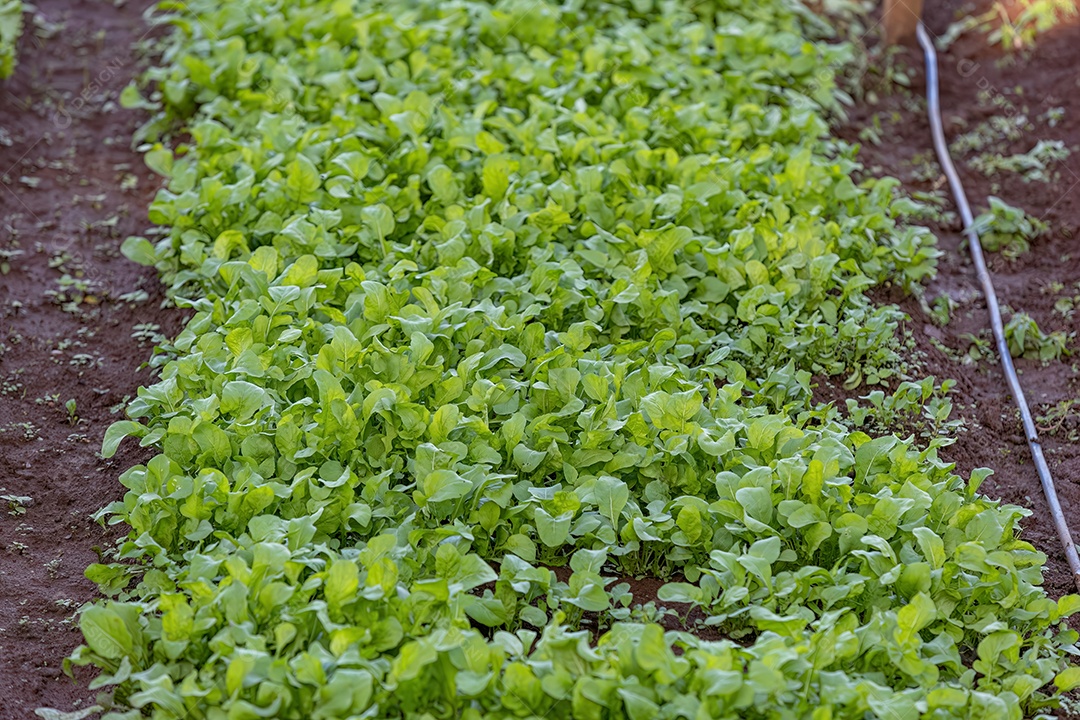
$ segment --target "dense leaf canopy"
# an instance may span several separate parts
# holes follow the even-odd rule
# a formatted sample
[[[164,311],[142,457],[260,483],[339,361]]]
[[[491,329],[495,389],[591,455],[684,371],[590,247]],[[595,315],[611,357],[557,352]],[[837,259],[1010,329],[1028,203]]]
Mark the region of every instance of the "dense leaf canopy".
[[[813,373],[877,383],[902,371],[894,308],[873,306],[862,291],[886,280],[910,286],[932,273],[937,252],[927,231],[905,225],[893,181],[854,182],[854,149],[830,138],[825,117],[839,109],[834,76],[850,50],[813,41],[816,20],[783,0],[678,2],[497,1],[196,0],[161,5],[158,18],[174,27],[145,95],[131,87],[123,99],[156,111],[143,133],[150,166],[170,179],[150,208],[159,239],[129,238],[124,252],[161,270],[174,298],[195,315],[160,357],[161,381],[141,392],[105,438],[105,456],[131,435],[159,453],[121,478],[129,493],[101,515],[132,526],[111,564],[93,565],[88,574],[117,599],[96,603],[81,615],[86,643],[71,660],[103,669],[95,685],[115,688],[116,718],[865,718],[1021,718],[1080,681],[1064,658],[1076,635],[1059,624],[1080,599],[1049,600],[1040,586],[1043,556],[1016,535],[1024,510],[988,500],[936,455],[942,442],[860,433],[810,395]],[[620,580],[638,574],[669,579],[659,598],[700,607],[709,631],[665,630]],[[157,142],[182,125],[185,145]]]

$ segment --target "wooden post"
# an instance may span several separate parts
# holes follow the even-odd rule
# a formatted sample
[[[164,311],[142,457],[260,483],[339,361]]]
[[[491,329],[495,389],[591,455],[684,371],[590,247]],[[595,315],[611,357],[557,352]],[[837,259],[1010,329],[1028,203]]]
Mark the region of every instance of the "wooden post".
[[[916,28],[923,10],[923,0],[885,0],[882,20],[886,44],[893,45],[914,37]]]

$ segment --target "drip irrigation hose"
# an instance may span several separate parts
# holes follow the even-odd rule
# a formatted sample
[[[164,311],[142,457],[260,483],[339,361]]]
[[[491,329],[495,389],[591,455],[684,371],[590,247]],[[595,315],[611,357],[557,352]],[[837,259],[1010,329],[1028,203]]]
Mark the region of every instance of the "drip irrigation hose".
[[[986,265],[980,239],[974,224],[974,218],[961,180],[952,161],[944,133],[940,106],[938,60],[934,44],[921,21],[916,30],[918,41],[925,54],[928,111],[935,150],[946,175],[961,216],[971,255],[987,304],[998,354],[1013,397],[1021,413],[1025,434],[1049,508],[1076,586],[1080,591],[1080,560],[1060,504],[1053,480],[1038,437],[1037,430],[1016,372],[1005,336],[1002,318],[996,293]]]

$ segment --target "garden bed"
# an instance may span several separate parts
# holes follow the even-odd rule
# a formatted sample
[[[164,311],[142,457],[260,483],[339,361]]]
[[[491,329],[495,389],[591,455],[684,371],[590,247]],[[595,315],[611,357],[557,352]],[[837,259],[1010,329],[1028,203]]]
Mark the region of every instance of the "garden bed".
[[[688,20],[692,10],[661,22],[637,10],[509,4],[359,16],[335,24],[336,3],[264,18],[259,2],[184,5],[172,21],[191,36],[172,44],[144,90],[158,120],[139,132],[155,146],[146,158],[171,190],[150,203],[158,183],[127,148],[139,116],[115,105],[136,66],[130,42],[147,37],[140,7],[40,4],[44,20],[25,36],[0,125],[9,129],[17,170],[9,171],[0,205],[15,231],[11,243],[3,333],[20,340],[0,357],[0,371],[17,375],[0,399],[0,421],[24,434],[2,460],[11,478],[12,513],[1,526],[0,688],[15,699],[13,718],[41,705],[70,708],[90,695],[55,669],[77,643],[73,607],[93,596],[82,570],[123,533],[99,530],[88,514],[114,500],[105,516],[133,527],[126,540],[89,570],[111,600],[99,600],[80,617],[86,645],[74,652],[77,679],[96,666],[117,707],[201,717],[208,707],[306,718],[382,711],[649,717],[661,708],[700,707],[715,718],[833,703],[836,716],[910,712],[921,702],[979,714],[1042,704],[1033,691],[1078,683],[1068,668],[1058,614],[1070,615],[1072,599],[1052,603],[1037,586],[1038,558],[1012,536],[1017,516],[966,484],[974,469],[997,470],[980,492],[1036,511],[1021,535],[1048,555],[1046,590],[1053,601],[1073,591],[993,355],[982,352],[986,322],[956,227],[940,213],[928,219],[945,253],[923,291],[937,319],[907,292],[927,279],[932,246],[882,184],[856,188],[848,174],[900,176],[908,191],[938,191],[916,71],[913,93],[864,98],[840,136],[865,139],[861,170],[823,135],[822,108],[833,112],[835,47],[802,43],[798,29],[815,25],[769,4],[726,14],[713,39]],[[975,133],[980,163],[1030,151],[1035,139],[1080,143],[1080,106],[1075,89],[1076,28],[1051,34],[1032,58],[1003,69],[976,38],[963,38],[942,59],[948,134],[974,131],[991,116],[1028,116],[1018,134],[996,139]],[[1045,332],[1073,332],[1080,266],[1066,258],[1080,220],[1071,159],[1032,169],[1046,180],[1023,182],[1003,172],[997,185],[965,169],[970,196],[994,193],[1048,223],[1029,251],[991,260],[1003,301],[1030,314]],[[965,425],[955,444],[936,448],[946,418],[902,418],[855,432],[848,412],[813,406],[815,398],[843,402],[871,389],[842,387],[845,377],[900,387],[898,370],[959,381],[951,394]],[[1070,400],[1080,392],[1070,360],[1020,361],[1030,398],[1041,410],[1052,467],[1070,517],[1080,501],[1070,434],[1080,431]],[[167,235],[123,241],[124,253],[162,272],[170,294],[195,317],[180,333],[182,311],[161,311],[162,289],[119,255],[122,239],[146,234],[146,209]],[[139,370],[151,343],[160,343],[166,381]],[[137,386],[148,386],[128,411],[137,421],[104,428]],[[932,8],[931,29],[943,33],[953,7]],[[1014,588],[1023,608],[984,589]],[[910,320],[861,299],[900,304]],[[1054,335],[1031,346],[1052,355]],[[129,90],[124,104],[151,107]]]

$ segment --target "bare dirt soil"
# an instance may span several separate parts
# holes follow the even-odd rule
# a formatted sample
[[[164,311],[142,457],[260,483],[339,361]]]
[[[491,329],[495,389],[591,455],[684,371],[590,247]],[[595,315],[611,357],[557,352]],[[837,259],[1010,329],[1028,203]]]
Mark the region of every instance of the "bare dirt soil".
[[[941,96],[946,133],[951,143],[966,134],[970,142],[954,144],[953,155],[976,215],[985,209],[992,194],[1048,224],[1050,231],[1016,259],[988,252],[988,263],[1002,306],[1030,314],[1044,331],[1068,332],[1071,356],[1044,364],[1036,360],[1017,359],[1021,381],[1038,424],[1065,513],[1074,531],[1080,527],[1080,372],[1080,316],[1069,309],[1074,299],[1080,302],[1080,24],[1066,24],[1041,37],[1032,52],[1008,54],[978,33],[967,33],[940,54]],[[878,289],[878,299],[899,304],[911,318],[908,328],[921,355],[923,373],[958,380],[952,397],[967,427],[956,443],[941,454],[965,474],[981,466],[996,471],[980,488],[988,495],[1032,509],[1033,515],[1023,523],[1025,538],[1047,554],[1046,587],[1054,597],[1076,591],[1031,460],[1019,419],[992,347],[988,316],[955,211],[948,217],[929,223],[943,252],[937,277],[925,290],[927,304],[944,294],[956,304],[945,326],[936,325],[916,300],[895,289]],[[936,192],[947,201],[946,209],[956,209],[932,147],[924,100],[925,80],[921,50],[910,48],[899,57],[900,66],[910,69],[911,92],[897,92],[854,107],[842,135],[863,145],[860,157],[870,174],[899,177],[908,192]],[[1039,142],[1060,141],[1073,152],[1067,159],[1048,163],[1038,178],[1007,171],[986,174],[980,170],[979,156],[1007,157],[1030,152]],[[992,0],[927,2],[927,27],[934,36],[944,36],[952,22],[989,10]],[[822,397],[838,398],[849,394],[823,383]]]
[[[150,356],[155,332],[171,335],[179,330],[179,312],[161,309],[163,296],[153,271],[136,266],[118,253],[122,238],[146,231],[146,209],[158,185],[129,144],[141,117],[119,107],[118,95],[140,67],[134,45],[146,38],[145,0],[115,3],[86,0],[36,0],[37,21],[28,16],[15,74],[0,85],[0,720],[33,718],[37,706],[66,709],[90,703],[93,693],[62,674],[61,661],[81,640],[74,611],[96,593],[83,571],[117,535],[93,522],[90,515],[122,494],[119,473],[146,458],[132,443],[107,463],[99,458],[103,432],[119,415],[124,399],[151,380],[151,370],[142,367]]]

